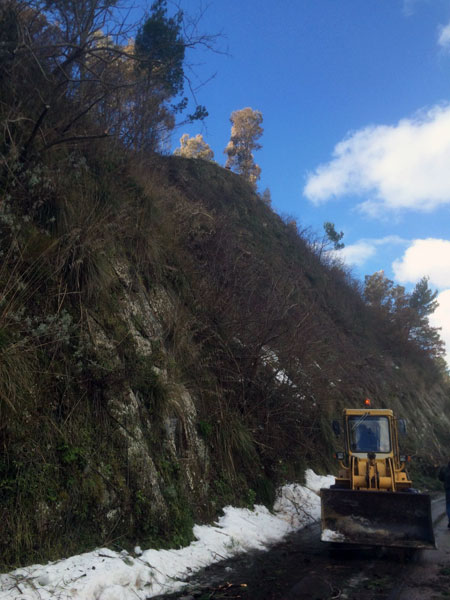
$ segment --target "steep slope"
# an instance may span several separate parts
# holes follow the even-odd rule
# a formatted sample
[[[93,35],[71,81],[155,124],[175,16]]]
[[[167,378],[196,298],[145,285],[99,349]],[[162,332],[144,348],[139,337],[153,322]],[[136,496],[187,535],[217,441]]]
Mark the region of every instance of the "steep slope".
[[[99,545],[139,543],[143,546],[187,543],[193,522],[212,518],[224,504],[272,503],[276,484],[302,478],[306,465],[323,471],[333,469],[331,421],[344,405],[356,407],[367,394],[379,406],[393,408],[411,424],[406,450],[421,455],[428,466],[450,451],[449,385],[435,363],[412,344],[385,335],[387,325],[364,304],[358,286],[342,268],[326,261],[298,232],[295,226],[283,222],[240,177],[207,161],[155,156],[140,165],[93,153],[82,156],[72,152],[6,183],[0,221],[3,258],[0,281],[3,291],[0,319],[0,442],[4,452],[0,464],[0,549],[5,566],[58,556]]]

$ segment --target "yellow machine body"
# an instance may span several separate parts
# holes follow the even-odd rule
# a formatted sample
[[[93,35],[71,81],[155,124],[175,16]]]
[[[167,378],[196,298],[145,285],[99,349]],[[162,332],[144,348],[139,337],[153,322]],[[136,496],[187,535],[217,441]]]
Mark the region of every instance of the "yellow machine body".
[[[431,503],[428,495],[418,493],[413,488],[405,468],[406,458],[400,456],[398,436],[399,422],[395,417],[392,410],[364,408],[360,409],[345,409],[343,415],[343,428],[345,452],[341,456],[339,472],[333,487],[321,490],[322,518],[322,540],[352,544],[414,548],[435,548],[431,514]]]
[[[411,488],[412,484],[405,470],[405,463],[400,461],[397,424],[392,410],[384,409],[345,409],[343,418],[347,464],[341,461],[339,473],[336,483],[337,487],[358,490],[376,490],[399,491]],[[364,444],[362,440],[362,428],[367,428],[373,438]]]

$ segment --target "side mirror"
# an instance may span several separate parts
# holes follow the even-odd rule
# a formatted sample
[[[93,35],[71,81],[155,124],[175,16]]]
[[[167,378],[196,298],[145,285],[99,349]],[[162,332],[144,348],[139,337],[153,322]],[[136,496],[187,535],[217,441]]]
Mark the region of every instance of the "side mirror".
[[[334,420],[332,422],[332,428],[337,438],[339,436],[341,431],[340,428],[340,424],[338,421]]]
[[[400,435],[404,435],[407,433],[407,429],[406,420],[404,419],[398,419],[398,431]]]

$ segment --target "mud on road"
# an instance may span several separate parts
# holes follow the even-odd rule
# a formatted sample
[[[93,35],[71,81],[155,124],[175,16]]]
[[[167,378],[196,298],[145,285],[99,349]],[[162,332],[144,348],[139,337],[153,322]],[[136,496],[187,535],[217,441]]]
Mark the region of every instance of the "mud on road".
[[[330,554],[328,546],[319,541],[319,526],[313,526],[293,535],[267,552],[251,552],[210,566],[194,575],[184,592],[157,597],[157,600],[239,600],[326,600],[334,598],[353,600],[368,600],[386,598],[398,581],[398,571],[404,568],[404,558],[391,552],[382,554],[374,550],[342,551],[334,551]]]
[[[212,565],[193,575],[184,591],[173,594],[157,596],[156,600],[360,600],[443,600],[450,597],[450,532],[447,528],[447,520],[436,518],[435,531],[439,549],[420,552],[411,557],[400,550],[389,549],[366,549],[344,550],[340,547],[334,548],[320,542],[319,525],[312,525],[292,535],[268,551],[244,554]],[[443,504],[435,504],[435,514],[442,515]]]
[[[436,518],[434,524],[434,528],[436,540],[436,550],[425,551],[421,553],[419,561],[415,564],[415,568],[410,570],[409,575],[404,581],[399,595],[397,600],[442,600],[450,598],[450,528],[447,527],[447,519],[444,513],[444,504],[442,500],[437,500],[435,504],[436,512]]]

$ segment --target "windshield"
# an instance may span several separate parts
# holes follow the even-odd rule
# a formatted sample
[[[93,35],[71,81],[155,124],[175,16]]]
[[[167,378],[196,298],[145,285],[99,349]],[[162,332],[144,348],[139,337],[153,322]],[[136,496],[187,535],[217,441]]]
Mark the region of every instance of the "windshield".
[[[387,417],[382,416],[360,415],[348,417],[349,433],[349,438],[350,448],[352,452],[377,452],[386,453],[390,452],[390,442],[389,421]]]

